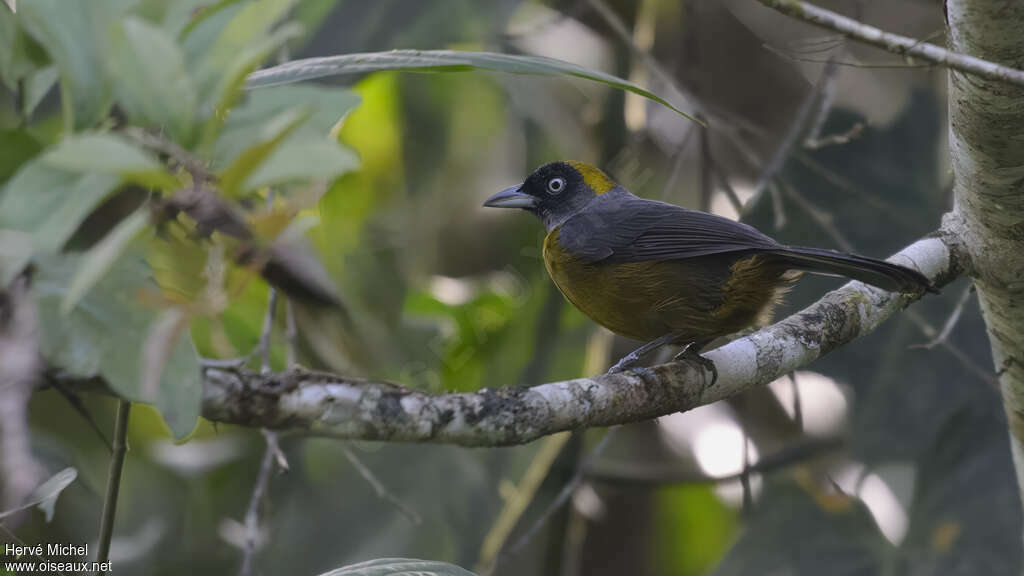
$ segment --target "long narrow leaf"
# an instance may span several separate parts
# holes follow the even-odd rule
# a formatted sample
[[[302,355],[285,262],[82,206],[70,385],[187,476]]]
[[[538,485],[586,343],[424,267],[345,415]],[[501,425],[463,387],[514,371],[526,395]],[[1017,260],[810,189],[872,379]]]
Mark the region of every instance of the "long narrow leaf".
[[[450,71],[463,71],[477,69],[519,74],[579,77],[638,94],[663,105],[691,120],[698,121],[655,94],[623,78],[556,59],[536,56],[524,56],[498,53],[440,50],[397,50],[389,52],[361,53],[297,60],[255,72],[249,76],[246,87],[250,89],[266,86],[291,83],[328,76],[363,73],[386,70],[427,71],[439,72]]]

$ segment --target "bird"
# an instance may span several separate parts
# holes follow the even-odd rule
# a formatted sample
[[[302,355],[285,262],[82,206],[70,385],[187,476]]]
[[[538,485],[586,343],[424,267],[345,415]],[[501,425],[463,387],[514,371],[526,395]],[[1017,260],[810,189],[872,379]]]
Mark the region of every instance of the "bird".
[[[688,356],[698,361],[717,379],[717,368],[698,353],[713,340],[771,322],[772,310],[803,272],[852,278],[888,291],[920,294],[937,291],[928,278],[914,269],[872,258],[826,249],[783,245],[749,225],[720,216],[636,196],[595,166],[579,161],[557,161],[540,166],[521,183],[496,193],[484,202],[485,207],[522,209],[538,217],[548,231],[543,243],[543,259],[547,272],[563,296],[580,311],[615,334],[646,342],[614,365],[608,372],[621,372],[649,352],[667,344],[685,346],[676,359]]]

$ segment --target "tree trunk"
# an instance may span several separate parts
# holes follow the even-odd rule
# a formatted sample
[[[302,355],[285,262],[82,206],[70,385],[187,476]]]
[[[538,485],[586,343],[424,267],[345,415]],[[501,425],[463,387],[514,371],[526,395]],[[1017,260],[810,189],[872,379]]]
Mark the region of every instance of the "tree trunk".
[[[964,242],[973,262],[973,274],[987,328],[1008,421],[1012,451],[1019,485],[1024,496],[1024,88],[951,70],[949,76],[950,151],[955,181],[955,211],[964,224]],[[1024,67],[1024,35],[1020,32],[1024,18],[1024,2],[1008,2],[1004,0],[948,0],[946,5],[950,47],[954,51],[1016,68]]]

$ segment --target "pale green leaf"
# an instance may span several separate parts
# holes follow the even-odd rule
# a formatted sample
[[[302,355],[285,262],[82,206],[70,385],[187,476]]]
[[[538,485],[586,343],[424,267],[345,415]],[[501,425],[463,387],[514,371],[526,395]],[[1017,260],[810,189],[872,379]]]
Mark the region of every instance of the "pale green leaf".
[[[26,509],[37,506],[43,511],[46,522],[50,522],[53,517],[55,504],[60,493],[77,478],[77,469],[69,467],[57,473],[35,489],[26,502],[15,508],[0,512],[0,520]]]
[[[399,558],[382,558],[344,567],[321,574],[320,576],[475,576],[471,572],[454,565],[441,562],[423,560]]]
[[[150,155],[122,137],[109,133],[90,133],[66,138],[52,150],[44,155],[43,162],[48,166],[70,172],[87,172],[118,175],[127,180],[149,186],[165,188],[175,188],[178,184],[176,178],[167,171],[163,164]]]
[[[358,168],[359,160],[352,151],[327,139],[305,139],[297,141],[293,140],[285,142],[264,162],[252,174],[245,182],[243,189],[253,189],[299,181],[328,181]]]
[[[242,0],[219,0],[212,4],[208,0],[169,0],[170,4],[163,25],[175,36],[182,39],[187,39],[196,28],[216,15],[223,14],[225,9],[239,3]]]
[[[130,252],[117,259],[109,270],[68,314],[61,314],[60,308],[76,270],[80,269],[82,258],[69,255],[52,256],[39,259],[39,272],[33,283],[40,315],[40,350],[48,363],[60,367],[71,376],[85,378],[102,377],[117,394],[132,401],[153,402],[142,390],[144,349],[163,312],[146,304],[145,292],[157,293],[158,288],[151,278],[152,272],[140,255]],[[191,432],[198,419],[202,393],[200,364],[186,329],[175,341],[165,343],[169,350],[161,371],[155,404],[176,437],[183,438]]]
[[[67,314],[89,290],[106,274],[135,238],[146,229],[150,221],[148,206],[143,206],[121,221],[100,241],[83,256],[82,261],[70,282],[61,304],[61,312]]]
[[[20,21],[28,32],[43,45],[57,66],[61,80],[62,102],[66,127],[77,129],[93,126],[105,117],[110,104],[110,96],[103,63],[108,20],[113,11],[108,0],[69,1],[65,0],[22,0],[17,7]]]
[[[59,76],[58,69],[54,66],[47,66],[47,67],[35,70],[27,75],[25,79],[25,92],[22,113],[26,116],[30,116],[49,92],[58,80]]]
[[[311,109],[299,108],[286,111],[271,119],[266,123],[260,136],[255,143],[241,153],[228,168],[220,174],[221,191],[230,198],[244,191],[242,185],[253,171],[258,170],[269,155],[273,153],[280,143],[288,137],[296,127],[305,121],[311,114]]]
[[[279,86],[249,92],[243,102],[232,110],[216,143],[214,158],[215,165],[224,166],[252,144],[263,130],[267,120],[295,107],[308,108],[314,110],[309,118],[292,133],[292,139],[304,136],[327,136],[336,123],[360,103],[360,97],[354,92],[344,88],[319,86],[306,84]]]
[[[257,0],[246,3],[242,8],[221,31],[207,57],[213,68],[224,69],[241,52],[253,44],[262,37],[289,12],[298,0]]]
[[[85,174],[69,172],[53,168],[44,162],[45,155],[28,163],[8,182],[0,198],[0,227],[27,233],[32,237],[35,252],[54,252],[60,250],[81,223],[119,184],[119,177],[112,174]]]
[[[175,141],[187,146],[191,137],[197,104],[197,92],[186,70],[184,57],[179,47],[165,31],[138,18],[126,18],[121,26],[113,28],[111,57],[108,63],[110,75],[114,82],[116,99],[135,123],[165,129]]]
[[[297,26],[285,25],[241,51],[224,71],[216,71],[211,84],[208,71],[205,83],[201,81],[200,87],[202,116],[207,119],[203,131],[200,148],[209,150],[219,134],[229,110],[239,98],[247,75],[275,51],[291,39],[299,35],[301,29]],[[213,86],[207,90],[204,86]]]
[[[296,60],[255,72],[250,75],[246,85],[249,89],[296,82],[328,76],[374,72],[384,70],[422,71],[426,72],[461,71],[477,69],[519,74],[579,77],[638,94],[661,104],[692,120],[694,119],[657,95],[625,79],[603,72],[556,59],[537,56],[525,56],[497,53],[442,50],[395,50],[390,52],[360,53]]]
[[[21,273],[31,260],[32,252],[32,240],[30,235],[14,230],[0,229],[0,290],[5,289],[16,276]]]

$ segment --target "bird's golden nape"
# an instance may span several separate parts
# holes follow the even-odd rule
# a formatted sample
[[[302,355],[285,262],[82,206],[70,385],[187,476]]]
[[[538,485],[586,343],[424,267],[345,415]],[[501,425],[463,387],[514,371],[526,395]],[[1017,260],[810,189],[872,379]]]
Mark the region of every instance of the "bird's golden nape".
[[[567,163],[581,175],[585,184],[597,195],[603,194],[608,192],[615,187],[615,183],[601,170],[587,163],[576,161],[568,161]]]
[[[543,253],[545,266],[560,291],[572,304],[596,322],[619,335],[652,342],[620,361],[612,370],[622,368],[648,350],[665,343],[696,344],[696,349],[714,340],[767,321],[774,306],[800,272],[845,276],[888,290],[912,293],[935,291],[928,278],[911,268],[867,257],[822,249],[782,245],[750,226],[715,215],[636,197],[595,167],[579,162],[552,162],[537,169],[522,184],[493,195],[484,206],[524,208],[540,218],[548,230]]]

